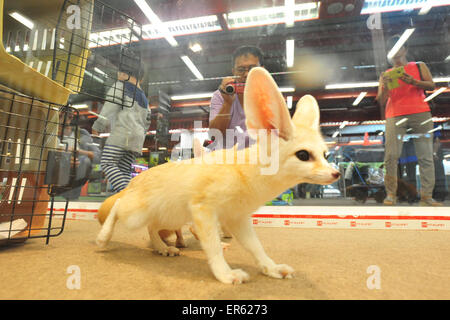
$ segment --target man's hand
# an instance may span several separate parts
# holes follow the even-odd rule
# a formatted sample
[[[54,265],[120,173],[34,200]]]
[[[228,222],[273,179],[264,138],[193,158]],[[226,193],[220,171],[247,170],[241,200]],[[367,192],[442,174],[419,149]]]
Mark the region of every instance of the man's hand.
[[[225,103],[232,104],[235,98],[235,94],[230,94],[224,93],[227,85],[234,82],[235,81],[234,78],[230,77],[225,77],[227,78],[224,78],[219,88],[220,91]]]

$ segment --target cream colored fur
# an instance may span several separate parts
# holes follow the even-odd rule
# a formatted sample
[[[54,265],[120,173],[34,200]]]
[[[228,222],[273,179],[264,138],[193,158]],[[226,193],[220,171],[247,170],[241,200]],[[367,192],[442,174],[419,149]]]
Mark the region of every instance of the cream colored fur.
[[[261,174],[268,166],[258,159],[257,164],[248,160],[259,150],[265,150],[264,142],[259,142],[244,150],[228,149],[203,154],[201,159],[170,162],[150,169],[133,178],[127,188],[113,200],[114,205],[107,199],[99,212],[99,221],[105,221],[97,239],[98,244],[104,246],[110,240],[115,221],[120,221],[130,229],[148,227],[153,247],[162,254],[169,255],[179,254],[177,248],[167,246],[158,235],[158,230],[177,230],[187,223],[192,222],[214,276],[223,283],[241,283],[249,280],[248,274],[241,269],[231,269],[224,258],[219,232],[219,222],[253,257],[263,274],[276,278],[291,278],[294,270],[285,264],[277,264],[267,256],[252,227],[251,216],[257,209],[289,188],[300,183],[329,184],[339,179],[339,173],[331,167],[324,157],[327,148],[320,133],[319,122],[319,110],[316,100],[311,96],[305,96],[298,102],[296,112],[291,120],[283,98],[270,74],[264,68],[253,68],[248,76],[244,96],[244,103],[248,129],[277,129],[279,134],[268,132],[268,138],[280,136],[278,147],[273,141],[268,155],[277,156],[277,174]],[[301,161],[295,154],[301,150],[307,150],[311,156],[309,161]],[[219,157],[237,160],[230,164],[214,163]],[[248,159],[243,163],[238,163],[237,159]]]

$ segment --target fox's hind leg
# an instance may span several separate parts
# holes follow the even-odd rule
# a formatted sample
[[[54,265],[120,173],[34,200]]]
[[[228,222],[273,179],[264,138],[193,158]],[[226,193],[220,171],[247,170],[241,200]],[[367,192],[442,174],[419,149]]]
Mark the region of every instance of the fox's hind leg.
[[[178,248],[171,246],[167,246],[167,245],[161,238],[158,230],[149,225],[147,228],[151,241],[153,247],[160,255],[167,256],[177,256],[180,254],[180,250]]]

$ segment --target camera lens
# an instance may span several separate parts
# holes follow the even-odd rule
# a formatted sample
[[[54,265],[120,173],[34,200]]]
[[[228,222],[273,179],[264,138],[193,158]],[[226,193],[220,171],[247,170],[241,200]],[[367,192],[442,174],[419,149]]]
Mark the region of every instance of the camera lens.
[[[226,93],[231,94],[233,94],[235,91],[235,89],[233,85],[230,84],[226,86],[225,89]]]

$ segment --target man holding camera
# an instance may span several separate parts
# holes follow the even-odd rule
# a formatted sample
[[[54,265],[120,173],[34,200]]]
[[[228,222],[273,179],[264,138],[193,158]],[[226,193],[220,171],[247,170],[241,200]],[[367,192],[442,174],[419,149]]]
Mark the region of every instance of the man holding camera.
[[[209,128],[217,130],[221,132],[223,139],[223,147],[226,148],[232,147],[242,139],[246,142],[242,146],[239,142],[239,148],[247,147],[250,141],[246,132],[245,115],[243,107],[243,91],[247,76],[250,70],[255,67],[263,66],[263,53],[259,48],[251,46],[243,46],[236,49],[233,54],[232,65],[232,72],[233,76],[224,78],[217,91],[213,94],[210,105]],[[226,134],[227,130],[233,130],[234,136],[234,141],[226,141]],[[214,142],[218,142],[217,136]]]

